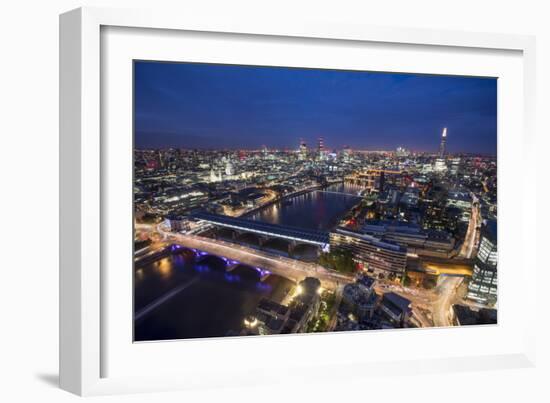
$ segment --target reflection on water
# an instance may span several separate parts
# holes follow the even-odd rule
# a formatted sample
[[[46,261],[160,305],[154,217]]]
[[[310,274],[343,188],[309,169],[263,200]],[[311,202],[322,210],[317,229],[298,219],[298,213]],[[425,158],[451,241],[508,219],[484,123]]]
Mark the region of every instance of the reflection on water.
[[[362,188],[351,185],[337,184],[330,186],[322,191],[315,191],[274,204],[250,216],[249,219],[278,224],[320,230],[328,230],[334,227],[347,211],[358,202],[357,194]]]
[[[134,340],[139,341],[178,339],[225,336],[232,331],[238,332],[241,328],[243,319],[254,312],[261,298],[268,298],[281,302],[293,286],[293,281],[271,274],[265,281],[261,282],[257,271],[250,267],[238,266],[230,272],[226,271],[225,261],[217,258],[208,258],[199,264],[194,262],[191,256],[176,254],[145,265],[136,267],[134,278],[134,309],[136,313],[142,313],[161,298],[169,296],[166,300],[142,316],[136,322],[134,328]],[[293,198],[292,200],[272,205],[250,217],[251,219],[286,225],[325,230],[332,228],[339,220],[358,200],[355,196],[360,188],[341,184],[328,187],[329,192],[317,191]]]
[[[259,300],[264,297],[281,301],[294,284],[290,280],[274,275],[269,276],[265,281],[261,283],[257,270],[244,266],[238,266],[230,272],[226,272],[224,263],[219,259],[213,258],[197,264],[182,255],[173,255],[136,268],[134,279],[135,290],[134,301],[134,311],[138,312],[179,287],[183,289],[135,322],[134,337],[136,341],[177,339],[224,336],[230,331],[240,331],[244,317],[254,312]],[[187,287],[180,287],[197,277],[199,281],[193,282]]]

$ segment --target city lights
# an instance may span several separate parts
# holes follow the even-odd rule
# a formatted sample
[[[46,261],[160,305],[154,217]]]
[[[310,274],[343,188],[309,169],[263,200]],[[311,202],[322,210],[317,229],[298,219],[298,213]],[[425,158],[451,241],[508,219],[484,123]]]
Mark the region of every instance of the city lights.
[[[168,67],[163,63],[135,62],[136,106],[134,164],[134,332],[136,341],[428,327],[443,327],[495,323],[498,305],[497,274],[498,255],[497,238],[496,79],[264,67],[180,64]]]

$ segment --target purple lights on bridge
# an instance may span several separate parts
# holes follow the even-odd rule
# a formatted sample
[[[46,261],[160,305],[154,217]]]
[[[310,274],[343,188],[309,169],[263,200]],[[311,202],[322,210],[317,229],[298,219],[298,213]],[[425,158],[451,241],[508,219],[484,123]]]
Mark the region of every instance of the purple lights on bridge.
[[[184,246],[177,244],[173,244],[168,247],[164,250],[169,250],[170,252],[175,253],[181,251],[190,251],[194,253],[197,262],[199,262],[206,258],[210,256],[223,260],[228,271],[225,275],[226,279],[231,282],[239,281],[240,277],[237,275],[229,273],[237,266],[241,265],[241,262],[221,256],[213,254],[200,250],[193,248],[188,248]],[[242,263],[243,266],[248,267],[256,271],[259,275],[261,281],[265,280],[268,276],[272,274],[269,270],[258,267],[250,266]],[[196,267],[202,267],[201,265]]]

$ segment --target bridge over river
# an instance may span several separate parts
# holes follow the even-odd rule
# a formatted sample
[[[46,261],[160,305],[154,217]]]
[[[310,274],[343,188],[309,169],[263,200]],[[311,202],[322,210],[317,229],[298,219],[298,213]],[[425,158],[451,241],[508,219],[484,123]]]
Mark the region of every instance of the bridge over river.
[[[241,264],[258,269],[261,276],[267,273],[276,274],[294,281],[300,281],[306,277],[310,276],[318,278],[322,283],[325,288],[333,288],[339,284],[354,281],[353,276],[343,274],[329,270],[317,264],[305,262],[271,254],[244,246],[224,241],[211,239],[193,235],[188,235],[165,232],[166,240],[173,244],[196,251],[203,256],[216,256],[225,260],[230,270],[230,265]]]
[[[300,243],[318,246],[324,251],[329,251],[329,232],[303,228],[294,227],[290,226],[256,221],[238,217],[233,217],[204,212],[199,212],[190,215],[191,218],[217,226],[231,229],[235,231],[253,233],[265,238],[276,238],[283,239],[290,242],[292,246]]]

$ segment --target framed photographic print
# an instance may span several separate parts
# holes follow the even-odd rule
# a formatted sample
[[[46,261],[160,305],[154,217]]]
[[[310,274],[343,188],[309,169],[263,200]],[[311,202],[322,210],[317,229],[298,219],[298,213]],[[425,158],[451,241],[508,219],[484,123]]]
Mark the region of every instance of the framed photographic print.
[[[536,267],[528,242],[531,224],[521,218],[533,203],[517,190],[533,181],[515,168],[515,161],[529,160],[533,87],[533,38],[520,36],[374,28],[312,23],[304,25],[197,20],[147,12],[80,9],[61,15],[61,260],[60,331],[62,388],[83,395],[262,383],[282,378],[288,382],[298,373],[309,380],[327,378],[327,368],[338,369],[338,375],[475,369],[532,366],[533,346],[528,312],[513,302],[519,298],[534,305],[534,294],[515,286],[518,280],[532,275]]]

